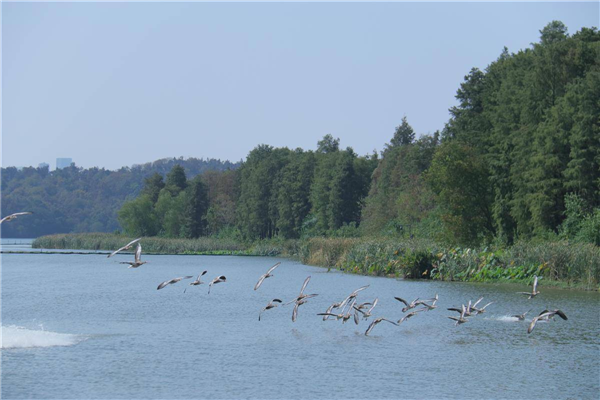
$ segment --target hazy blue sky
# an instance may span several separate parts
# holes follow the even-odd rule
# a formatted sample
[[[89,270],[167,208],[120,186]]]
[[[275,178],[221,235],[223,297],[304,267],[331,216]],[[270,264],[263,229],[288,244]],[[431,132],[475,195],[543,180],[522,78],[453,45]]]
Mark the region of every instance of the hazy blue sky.
[[[563,21],[573,34],[582,27],[598,26],[599,3],[454,3],[375,3],[216,4],[208,3],[103,3],[2,3],[3,114],[2,139],[3,166],[25,166],[47,161],[53,169],[56,157],[72,157],[78,166],[115,168],[172,156],[242,159],[257,143],[312,149],[323,135],[330,133],[360,154],[382,149],[405,114],[419,135],[443,128],[460,82],[472,67],[484,68],[498,57],[504,45],[513,53],[539,40],[539,30],[554,18]]]

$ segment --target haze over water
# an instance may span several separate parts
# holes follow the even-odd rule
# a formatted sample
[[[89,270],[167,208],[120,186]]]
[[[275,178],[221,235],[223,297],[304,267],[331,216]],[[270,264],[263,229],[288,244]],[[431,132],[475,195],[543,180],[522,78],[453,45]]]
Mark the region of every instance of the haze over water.
[[[2,259],[2,398],[379,398],[597,398],[599,393],[599,293],[548,289],[540,282],[541,295],[530,301],[514,293],[525,286],[408,281],[350,275],[276,258],[213,256],[143,256],[149,263],[134,271],[114,261],[130,260],[131,254],[108,259],[103,255],[77,255],[3,254]],[[322,321],[316,314],[362,285],[371,285],[359,295],[359,302],[380,298],[373,315],[397,320],[402,316],[401,305],[392,297],[427,298],[439,294],[438,309],[421,313],[397,327],[384,322],[375,327],[370,337],[364,335],[368,323]],[[257,314],[273,297],[288,301],[297,295],[306,276],[313,276],[305,292],[320,294],[301,307],[296,324],[291,322],[291,305],[267,311],[259,323]],[[446,317],[454,314],[445,309],[485,295],[484,302],[495,301],[485,313],[458,327]],[[547,308],[561,308],[570,319],[539,324],[531,335],[526,334],[527,322],[518,322],[508,316],[533,308],[532,314]],[[206,268],[205,281],[224,274],[228,281],[214,286],[208,296],[207,285],[191,287],[184,281],[157,292],[158,283],[177,276],[196,275]],[[252,290],[259,276],[278,260],[283,263],[257,292]]]

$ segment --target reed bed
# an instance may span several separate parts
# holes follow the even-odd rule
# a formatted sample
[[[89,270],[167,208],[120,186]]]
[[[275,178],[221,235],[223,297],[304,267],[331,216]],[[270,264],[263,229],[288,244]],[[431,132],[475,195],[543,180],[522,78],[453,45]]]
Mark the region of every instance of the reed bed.
[[[153,237],[143,237],[142,242],[144,253],[165,254],[244,254],[247,250],[246,246],[233,240],[227,239],[219,239],[208,237],[203,237],[196,239],[180,239]],[[105,233],[82,233],[80,234],[62,234],[43,236],[35,240],[32,245],[33,248],[58,249],[114,250],[119,248],[136,238],[127,236]]]
[[[144,252],[160,254],[224,254],[291,257],[298,259],[306,264],[339,269],[351,273],[380,276],[392,276],[413,279],[430,279],[452,281],[486,282],[501,281],[531,282],[535,275],[557,285],[578,287],[590,290],[599,290],[600,276],[600,247],[590,244],[562,241],[537,243],[521,242],[507,248],[494,249],[488,248],[449,248],[429,240],[420,239],[402,240],[386,238],[332,238],[318,237],[299,240],[282,240],[274,239],[245,244],[231,239],[219,239],[208,237],[193,239],[174,239],[149,237],[143,239]],[[38,238],[33,243],[34,248],[105,250],[117,249],[135,238],[121,235],[98,233],[51,235]]]

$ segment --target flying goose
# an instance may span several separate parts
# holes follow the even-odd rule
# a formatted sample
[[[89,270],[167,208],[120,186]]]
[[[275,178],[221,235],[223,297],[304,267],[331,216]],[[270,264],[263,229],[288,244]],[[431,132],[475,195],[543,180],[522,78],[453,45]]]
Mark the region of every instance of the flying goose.
[[[306,295],[303,293],[311,278],[311,276],[308,276],[305,280],[298,296],[294,299],[289,302],[284,304],[285,305],[291,304],[292,303],[297,302],[305,298],[318,296],[316,295],[318,294]]]
[[[323,321],[327,320],[331,314],[333,309],[338,308],[340,307],[341,303],[334,303],[328,307],[324,314]]]
[[[414,316],[419,312],[427,310],[424,308],[419,308],[421,309],[416,309],[416,310],[406,315],[400,319],[397,323],[399,325],[403,322]]]
[[[337,314],[328,312],[324,313],[320,313],[316,315],[323,316],[335,316],[337,320],[342,319],[342,323],[344,323],[349,320],[352,316],[352,312],[354,307],[354,304],[356,300],[354,299],[350,305],[346,313],[341,313]],[[356,324],[359,324],[356,321],[358,318],[356,314],[356,311],[354,311],[355,321]]]
[[[127,268],[137,268],[146,263],[148,262],[144,261],[141,261],[141,256],[142,248],[140,243],[138,243],[136,251],[134,255],[134,262],[120,262],[120,264],[127,264],[131,265]]]
[[[212,285],[223,282],[226,282],[226,277],[224,276],[219,276],[215,278],[214,278],[209,285],[209,289],[208,294],[210,294],[210,292]]]
[[[8,222],[14,219],[15,219],[19,216],[24,215],[29,215],[34,213],[32,212],[19,212],[8,215],[0,220],[0,224],[2,224],[4,222]]]
[[[405,304],[405,307],[403,307],[402,312],[405,312],[411,309],[417,307],[415,306],[419,305],[419,298],[416,299],[409,303],[405,300],[399,297],[393,297],[397,300]]]
[[[205,275],[208,272],[205,270],[199,275],[198,276],[195,281],[192,282],[188,285],[192,285],[195,286],[203,284],[204,282],[201,281],[201,276]],[[184,293],[185,293],[187,289],[188,288],[184,289]]]
[[[354,307],[356,311],[357,311],[363,314],[363,317],[365,320],[369,318],[372,314],[373,309],[374,309],[378,302],[378,298],[376,298],[372,304],[370,303],[364,303],[358,306],[359,307]],[[362,311],[362,307],[366,305],[371,305],[371,307],[366,311]]]
[[[544,310],[547,312],[542,312],[541,314],[534,318],[528,328],[528,334],[530,334],[533,330],[538,320],[550,319],[554,317],[555,315],[559,315],[563,320],[567,320],[568,319],[566,315],[560,310],[557,309],[552,311]]]
[[[132,246],[132,245],[141,240],[141,237],[130,242],[124,246],[115,251],[107,256],[107,258],[109,258],[114,255],[120,252],[121,251],[130,249]]]
[[[278,306],[274,303],[281,303],[283,302],[279,299],[274,299],[270,301],[265,308],[260,311],[258,318],[259,322],[261,320],[261,316],[264,311],[269,310]]]
[[[199,285],[205,283],[201,281],[201,276],[205,275],[207,272],[206,270],[199,274],[195,281],[192,282],[188,285],[192,285],[194,286]]]
[[[461,307],[461,312],[460,317],[456,318],[451,316],[447,318],[457,321],[455,325],[457,325],[468,322],[469,321],[465,318],[466,312],[466,308],[463,303],[463,305]]]
[[[317,294],[312,294],[308,295],[303,295],[303,297],[295,302],[295,304],[292,315],[292,322],[295,322],[297,318],[297,315],[299,307],[300,306],[306,303],[309,298],[317,296]]]
[[[174,284],[184,279],[190,279],[194,277],[192,276],[186,276],[182,277],[174,278],[170,280],[168,280],[163,282],[158,285],[157,290],[160,290],[169,285]]]
[[[261,285],[265,279],[274,276],[270,273],[273,272],[281,263],[280,261],[273,266],[263,275],[262,275],[257,283],[254,288],[254,290],[257,290]]]
[[[515,318],[516,318],[520,321],[521,321],[525,319],[525,315],[531,311],[531,309],[529,309],[529,310],[521,314],[513,315],[511,316]]]
[[[342,309],[342,313],[344,311],[345,307],[351,300],[355,299],[359,292],[369,287],[371,285],[366,285],[364,286],[359,288],[355,290],[348,296],[343,300],[340,306],[340,308]]]
[[[533,285],[532,290],[531,292],[518,292],[516,293],[521,294],[529,296],[528,299],[530,299],[541,293],[537,290],[538,281],[538,277],[536,276],[534,276],[534,281]]]
[[[485,312],[486,308],[490,305],[494,303],[495,302],[490,302],[488,303],[482,307],[481,308],[477,308],[473,306],[471,308],[475,313],[475,315],[478,315]]]
[[[371,323],[365,333],[365,336],[368,336],[375,326],[381,322],[384,321],[391,323],[397,326],[398,324],[392,321],[382,317],[378,317]]]

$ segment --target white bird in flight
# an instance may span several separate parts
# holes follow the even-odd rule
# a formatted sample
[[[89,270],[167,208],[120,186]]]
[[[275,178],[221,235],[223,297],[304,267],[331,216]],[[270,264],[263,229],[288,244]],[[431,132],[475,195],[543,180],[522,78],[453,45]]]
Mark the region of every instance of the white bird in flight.
[[[180,277],[171,279],[163,282],[158,285],[157,290],[163,289],[165,287],[169,285],[174,284],[184,279],[190,279],[194,277],[192,276],[183,276],[185,277]]]
[[[134,244],[140,240],[141,240],[141,237],[130,242],[124,246],[115,251],[109,255],[108,256],[107,258],[109,258],[114,255],[120,252],[121,251],[130,249],[132,246]]]
[[[120,262],[120,264],[128,264],[131,266],[127,268],[137,268],[146,263],[148,263],[145,261],[141,261],[141,255],[142,249],[141,244],[138,243],[136,251],[134,257],[134,262]]]
[[[0,220],[0,224],[4,223],[2,222],[7,222],[17,218],[18,216],[25,215],[29,215],[34,213],[32,212],[17,212],[19,213],[14,213],[5,217]]]
[[[254,290],[257,290],[262,284],[264,280],[268,278],[274,276],[271,274],[281,263],[280,261],[273,266],[263,275],[262,275],[257,283],[254,288]]]

